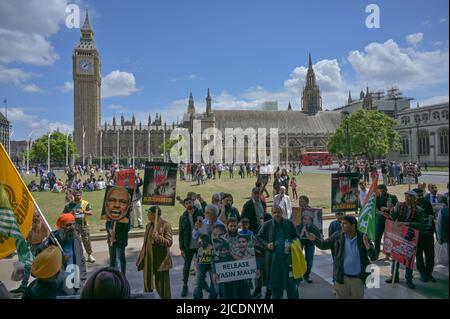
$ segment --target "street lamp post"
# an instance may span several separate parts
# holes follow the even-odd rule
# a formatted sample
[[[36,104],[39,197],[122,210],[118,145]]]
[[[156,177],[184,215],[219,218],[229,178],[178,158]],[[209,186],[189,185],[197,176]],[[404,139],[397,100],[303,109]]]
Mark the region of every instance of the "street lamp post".
[[[119,130],[117,130],[117,151],[116,149],[117,157],[117,165],[119,168],[120,164],[120,151],[119,142],[120,144],[119,139]]]
[[[166,128],[164,124],[163,135],[163,161],[166,162],[166,143],[165,145],[166,135],[165,128]]]
[[[28,137],[27,144],[27,174],[29,174],[29,170],[30,156],[31,141],[31,137],[33,133],[34,132],[31,132]]]
[[[348,161],[350,161],[351,157],[351,148],[349,130],[349,114],[347,111],[343,111],[345,112],[342,112],[345,118],[346,139],[347,143],[347,153]]]
[[[417,133],[417,150],[418,164],[420,164],[420,149],[421,143],[419,133],[420,119],[416,119],[416,123]]]
[[[47,154],[48,152],[47,161],[47,171],[50,172],[50,143],[51,131],[49,131],[48,136],[48,145],[47,145],[48,150]]]
[[[82,161],[84,167],[85,165],[85,129],[83,125],[82,140]]]
[[[68,157],[69,149],[68,144],[69,132],[67,132],[66,135],[66,161],[65,166],[68,167]]]
[[[104,131],[100,130],[100,148],[99,152],[100,162],[100,170],[101,172],[103,168],[102,153],[103,149],[102,144],[102,140],[103,132]]]
[[[135,168],[135,129],[133,124],[132,129],[132,167]]]
[[[148,128],[148,161],[152,160],[151,159],[151,136],[150,125]]]

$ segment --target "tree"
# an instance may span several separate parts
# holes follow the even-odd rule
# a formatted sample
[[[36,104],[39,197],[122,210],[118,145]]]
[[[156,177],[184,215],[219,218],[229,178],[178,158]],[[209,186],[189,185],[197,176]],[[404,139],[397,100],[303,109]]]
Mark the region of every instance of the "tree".
[[[159,150],[161,154],[164,152],[164,144],[165,146],[166,155],[171,153],[170,152],[171,148],[177,143],[183,141],[183,136],[181,135],[179,135],[178,140],[174,139],[170,139],[170,137],[166,137],[165,141],[159,145]]]
[[[60,162],[65,162],[66,156],[66,136],[62,133],[56,131],[51,133],[50,138],[50,157],[51,161]],[[30,151],[30,160],[37,162],[47,162],[48,146],[48,134],[46,134],[34,141],[32,148]],[[71,136],[69,136],[68,141],[68,155],[70,159],[73,153],[75,158],[78,156],[76,150],[75,145]]]
[[[368,111],[360,109],[342,120],[340,125],[332,136],[328,140],[328,151],[335,154],[351,154],[352,157],[365,155],[373,160],[378,154],[383,156],[392,151],[400,149],[399,136],[395,129],[398,122],[381,112],[372,110]],[[347,124],[348,126],[348,134],[349,138],[347,141]]]

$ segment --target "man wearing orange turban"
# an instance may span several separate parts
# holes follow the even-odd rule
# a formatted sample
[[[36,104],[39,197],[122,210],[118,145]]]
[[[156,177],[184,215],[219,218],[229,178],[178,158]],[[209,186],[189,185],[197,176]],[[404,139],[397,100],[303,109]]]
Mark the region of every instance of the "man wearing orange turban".
[[[87,278],[86,261],[83,252],[82,241],[75,229],[75,218],[73,214],[69,213],[62,213],[56,221],[57,230],[53,232],[53,236],[49,236],[48,245],[57,245],[55,238],[59,243],[63,250],[64,269],[68,272],[74,272],[77,265],[79,272],[79,282],[75,281],[74,286],[76,289],[81,287]],[[74,279],[78,279],[76,275]]]

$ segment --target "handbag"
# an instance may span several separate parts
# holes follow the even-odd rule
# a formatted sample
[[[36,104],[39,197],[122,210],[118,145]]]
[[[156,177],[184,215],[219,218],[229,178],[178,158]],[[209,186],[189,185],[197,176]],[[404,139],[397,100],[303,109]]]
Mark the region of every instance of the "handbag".
[[[435,264],[437,265],[441,264],[440,265],[448,266],[449,264],[449,258],[448,243],[439,244],[439,242],[436,242],[435,245]]]

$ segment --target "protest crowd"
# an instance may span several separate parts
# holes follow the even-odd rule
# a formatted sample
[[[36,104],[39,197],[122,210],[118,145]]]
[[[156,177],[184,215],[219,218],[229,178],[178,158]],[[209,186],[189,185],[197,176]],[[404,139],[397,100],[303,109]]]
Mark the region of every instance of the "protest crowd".
[[[185,197],[173,196],[184,208],[179,217],[178,232],[179,249],[184,260],[181,297],[188,297],[188,282],[194,274],[195,287],[192,293],[194,299],[237,299],[282,298],[285,291],[288,299],[298,299],[302,290],[313,284],[311,273],[314,266],[315,249],[332,250],[334,291],[337,299],[363,299],[368,264],[380,258],[382,238],[386,239],[391,222],[398,226],[408,226],[416,236],[416,260],[421,282],[434,282],[433,272],[436,244],[445,245],[448,255],[448,192],[440,195],[435,184],[416,183],[421,167],[413,163],[356,161],[352,163],[341,161],[336,175],[355,174],[357,194],[349,193],[341,195],[343,200],[357,201],[357,207],[365,207],[372,194],[375,207],[374,230],[372,236],[361,228],[362,220],[337,209],[325,237],[322,225],[322,210],[314,208],[304,189],[297,189],[297,181],[303,173],[301,164],[292,164],[285,168],[263,168],[255,164],[182,164],[175,167],[175,180],[178,173],[181,182],[194,181],[199,185],[214,179],[224,178],[223,171],[229,171],[229,178],[255,178],[255,186],[248,190],[249,199],[240,210],[233,205],[233,193],[215,192],[209,203],[199,194],[190,191]],[[128,235],[131,228],[145,228],[143,243],[136,264],[137,271],[142,271],[145,292],[157,292],[161,298],[171,299],[170,270],[173,266],[170,248],[173,244],[173,227],[164,218],[164,207],[156,202],[146,210],[148,221],[146,225],[142,215],[142,205],[148,203],[146,186],[142,177],[132,169],[133,177],[119,181],[120,169],[115,165],[105,172],[105,177],[94,178],[100,171],[97,166],[76,166],[66,169],[66,178],[64,182],[51,171],[46,173],[42,168],[33,168],[33,173],[40,177],[39,185],[34,181],[28,185],[30,191],[66,192],[65,201],[56,224],[57,229],[50,233],[39,213],[35,212],[32,227],[27,242],[34,259],[33,263],[24,267],[20,286],[11,294],[21,294],[24,299],[52,298],[76,295],[80,298],[130,298],[132,294],[126,274]],[[101,215],[105,222],[110,260],[110,264],[87,276],[86,263],[96,263],[92,249],[88,220],[93,214],[93,208],[83,197],[83,192],[105,190],[105,206]],[[413,172],[417,187],[405,193],[405,197],[400,199],[389,193],[388,187],[403,183],[407,172]],[[67,274],[64,270],[69,265],[77,265],[80,286],[69,289],[65,283]],[[171,187],[169,181],[165,180],[152,190],[158,201]],[[414,290],[412,266],[407,260],[404,264],[406,285]],[[387,279],[388,283],[399,282],[399,262],[392,262],[392,277]],[[378,185],[378,169],[381,173]],[[30,283],[31,275],[36,279]]]

